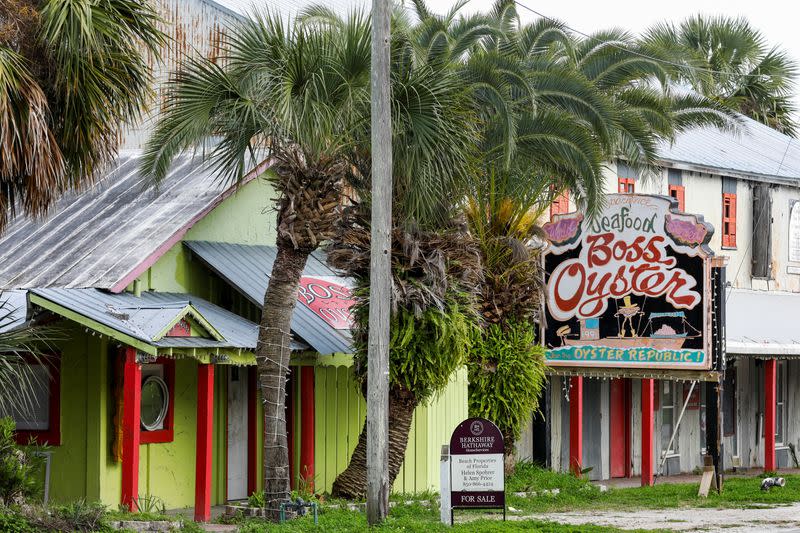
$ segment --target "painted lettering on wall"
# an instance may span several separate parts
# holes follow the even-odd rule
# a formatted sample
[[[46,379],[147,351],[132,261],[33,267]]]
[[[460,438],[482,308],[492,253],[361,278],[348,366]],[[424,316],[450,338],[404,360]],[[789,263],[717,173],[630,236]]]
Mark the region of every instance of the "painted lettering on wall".
[[[332,277],[316,277],[302,276],[298,292],[298,301],[310,309],[332,327],[336,329],[351,329],[353,320],[350,309],[354,302],[351,289],[341,283],[341,279]]]

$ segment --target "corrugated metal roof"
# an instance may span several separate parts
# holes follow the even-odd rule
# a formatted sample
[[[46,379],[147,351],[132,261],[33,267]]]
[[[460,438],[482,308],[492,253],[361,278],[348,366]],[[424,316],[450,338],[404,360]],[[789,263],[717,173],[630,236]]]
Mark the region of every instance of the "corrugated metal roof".
[[[721,131],[715,128],[702,128],[689,130],[678,135],[674,143],[662,143],[658,150],[660,159],[678,166],[685,165],[704,167],[717,170],[722,175],[728,174],[749,176],[786,182],[796,185],[800,184],[800,144],[795,140],[749,118],[743,117],[744,126],[740,132],[731,132]]]
[[[31,293],[121,333],[158,347],[232,348],[255,349],[257,339],[258,325],[197,297],[185,294],[145,292],[139,297],[129,293],[115,294],[96,289],[79,289],[46,288],[32,289]],[[158,337],[188,306],[192,306],[224,339],[194,337],[188,338]]]
[[[260,307],[263,302],[276,254],[276,247],[261,246],[202,241],[184,241],[185,245],[205,264],[250,301]],[[344,353],[351,353],[351,338],[349,330],[336,330],[303,304],[297,304],[292,319],[292,332],[321,354]],[[309,259],[303,274],[310,276],[338,276],[336,272],[326,265],[324,255],[316,251]]]
[[[160,187],[155,187],[138,172],[138,156],[132,153],[125,153],[119,157],[116,167],[103,179],[87,191],[68,194],[61,198],[47,218],[39,221],[21,217],[14,221],[0,238],[0,289],[56,287],[73,288],[111,288],[166,242],[177,232],[198,219],[220,201],[226,188],[208,169],[202,166],[200,159],[185,154],[177,159]]]
[[[800,355],[800,332],[796,324],[796,317],[800,316],[800,294],[794,293],[770,291],[759,291],[740,289],[729,289],[726,298],[726,316],[727,352],[732,354],[751,355]]]
[[[16,291],[0,291],[0,332],[9,331],[17,328],[25,324],[27,311],[27,298],[26,291],[18,290]]]

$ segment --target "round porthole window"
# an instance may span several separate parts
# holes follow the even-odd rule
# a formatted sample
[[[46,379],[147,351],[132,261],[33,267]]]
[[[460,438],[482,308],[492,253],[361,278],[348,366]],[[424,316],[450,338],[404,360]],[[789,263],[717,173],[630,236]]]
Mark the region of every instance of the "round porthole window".
[[[163,424],[168,410],[169,400],[169,390],[164,380],[158,376],[149,376],[144,381],[141,388],[141,411],[140,418],[142,428],[147,431],[151,431],[163,429]]]

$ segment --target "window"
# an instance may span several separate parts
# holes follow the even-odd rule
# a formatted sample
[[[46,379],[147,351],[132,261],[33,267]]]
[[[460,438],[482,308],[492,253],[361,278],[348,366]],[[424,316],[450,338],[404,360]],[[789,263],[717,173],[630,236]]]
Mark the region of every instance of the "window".
[[[685,211],[685,190],[682,179],[682,171],[674,169],[668,169],[668,192],[669,196],[678,201],[680,211]]]
[[[565,190],[554,199],[550,207],[550,214],[551,220],[554,215],[568,213],[569,211],[569,191]]]
[[[736,248],[736,194],[727,193],[723,193],[723,211],[722,224],[723,228],[722,237],[722,247]]]
[[[670,442],[675,426],[676,419],[675,410],[675,402],[676,396],[675,392],[677,383],[671,381],[663,380],[661,390],[661,445],[662,453],[669,454],[674,454],[678,452],[678,442],[677,435],[670,447]]]
[[[635,184],[637,177],[636,173],[633,168],[624,163],[617,163],[618,189],[618,193],[635,193]]]
[[[154,364],[142,364],[142,380],[140,406],[140,417],[141,425],[140,442],[144,444],[172,442],[174,435],[174,399],[175,361],[167,358],[158,358]]]
[[[32,441],[40,445],[46,444],[56,446],[61,444],[60,423],[60,357],[52,356],[39,360],[29,359],[27,363],[28,368],[27,379],[32,389],[31,397],[24,409],[15,409],[8,412],[0,412],[0,416],[9,416],[14,419],[16,427],[15,436],[17,443],[25,445]]]
[[[635,180],[630,178],[618,177],[618,193],[635,193]]]
[[[669,196],[676,200],[677,200],[679,209],[681,211],[685,211],[685,190],[683,186],[673,185],[669,185]]]

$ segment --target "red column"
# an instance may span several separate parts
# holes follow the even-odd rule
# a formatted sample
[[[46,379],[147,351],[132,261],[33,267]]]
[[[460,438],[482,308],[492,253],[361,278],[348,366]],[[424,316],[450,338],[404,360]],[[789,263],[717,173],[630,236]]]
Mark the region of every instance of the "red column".
[[[641,486],[649,486],[653,485],[653,440],[654,418],[653,414],[654,408],[654,379],[641,379],[642,431],[641,443],[642,447],[641,454]]]
[[[247,477],[247,486],[248,494],[252,494],[257,491],[258,483],[258,460],[259,456],[258,443],[258,391],[257,368],[252,365],[248,370],[248,407],[247,424],[248,428],[247,463],[248,472]]]
[[[301,411],[300,475],[305,481],[309,490],[313,491],[314,471],[314,453],[315,449],[314,442],[315,417],[314,406],[315,401],[314,384],[314,366],[302,366],[300,375]]]
[[[195,499],[195,521],[201,522],[210,521],[212,460],[213,407],[214,395],[214,366],[210,364],[198,364],[197,421],[196,466]]]
[[[141,380],[141,367],[136,361],[136,349],[126,346],[123,375],[123,418],[121,490],[121,503],[130,510],[134,510],[135,501],[138,497],[139,455],[140,437]]]
[[[583,407],[583,376],[572,376],[569,397],[570,409],[570,469],[575,475],[579,475],[582,469],[582,429]]]
[[[764,470],[768,472],[776,470],[775,454],[776,411],[776,389],[777,367],[775,359],[765,359],[764,371],[765,381],[764,386],[765,394],[764,439],[765,443],[764,462]]]

